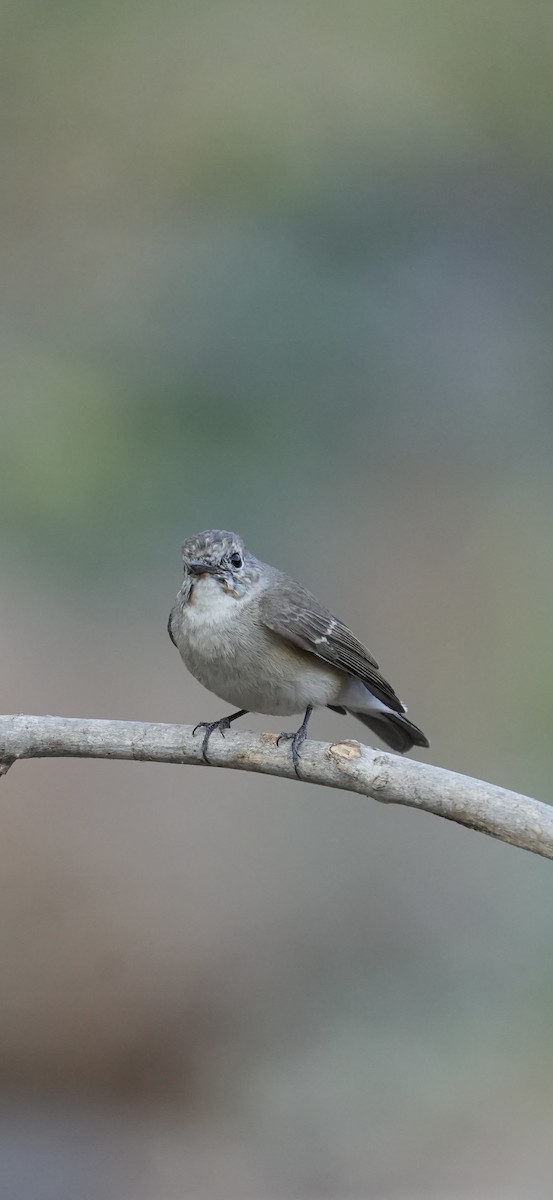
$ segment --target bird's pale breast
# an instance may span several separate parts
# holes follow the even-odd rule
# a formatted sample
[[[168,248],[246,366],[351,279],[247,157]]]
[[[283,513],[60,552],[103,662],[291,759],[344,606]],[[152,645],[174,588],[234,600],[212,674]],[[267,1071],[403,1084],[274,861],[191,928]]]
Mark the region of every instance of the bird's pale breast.
[[[258,618],[258,600],[256,595],[240,601],[225,593],[213,579],[205,578],[195,587],[191,603],[177,602],[172,621],[172,632],[182,658],[189,671],[209,690],[230,704],[248,711],[279,715],[286,715],[302,711],[309,705],[321,706],[338,702],[345,681],[342,673],[267,629]]]

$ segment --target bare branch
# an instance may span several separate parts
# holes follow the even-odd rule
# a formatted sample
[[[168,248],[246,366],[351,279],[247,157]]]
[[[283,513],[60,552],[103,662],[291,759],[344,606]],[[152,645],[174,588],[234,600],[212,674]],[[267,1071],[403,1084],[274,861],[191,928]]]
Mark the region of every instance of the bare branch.
[[[303,781],[355,792],[384,803],[395,803],[427,811],[548,858],[553,858],[553,808],[536,800],[448,770],[376,750],[349,739],[330,744],[306,740],[301,750]],[[156,762],[202,766],[201,738],[193,738],[191,726],[17,714],[0,716],[0,777],[17,760],[41,757],[85,757]],[[276,747],[277,733],[228,732],[224,738],[214,735],[209,746],[210,765],[274,775],[297,781],[287,747]]]

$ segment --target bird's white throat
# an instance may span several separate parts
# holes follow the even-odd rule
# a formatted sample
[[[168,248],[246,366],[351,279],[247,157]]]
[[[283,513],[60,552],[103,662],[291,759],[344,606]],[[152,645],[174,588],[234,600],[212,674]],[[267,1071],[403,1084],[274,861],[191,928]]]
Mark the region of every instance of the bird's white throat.
[[[236,606],[240,603],[240,599],[225,589],[221,583],[211,575],[206,574],[197,578],[194,582],[188,602],[185,607],[186,618],[193,624],[211,625],[224,624],[236,613]]]

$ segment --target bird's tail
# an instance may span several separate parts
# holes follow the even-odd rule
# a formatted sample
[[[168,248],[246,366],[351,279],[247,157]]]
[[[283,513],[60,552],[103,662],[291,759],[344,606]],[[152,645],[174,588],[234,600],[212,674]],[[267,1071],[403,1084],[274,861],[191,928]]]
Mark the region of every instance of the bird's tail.
[[[408,751],[414,746],[429,747],[429,743],[422,731],[402,714],[391,711],[379,713],[368,713],[348,708],[349,712],[367,726],[383,741],[393,750],[399,753],[404,753]]]

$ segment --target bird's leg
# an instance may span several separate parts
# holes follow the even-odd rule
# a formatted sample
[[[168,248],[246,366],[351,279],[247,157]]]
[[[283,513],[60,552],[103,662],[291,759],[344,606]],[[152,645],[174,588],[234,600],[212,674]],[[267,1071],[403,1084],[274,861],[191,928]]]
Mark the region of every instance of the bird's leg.
[[[209,763],[207,756],[207,750],[210,737],[215,730],[219,730],[224,738],[224,732],[230,728],[231,722],[247,714],[247,710],[238,710],[238,711],[218,720],[211,722],[199,722],[194,728],[192,732],[194,737],[198,729],[205,729],[202,745],[202,756],[205,762]]]
[[[297,731],[287,732],[282,732],[277,739],[277,747],[282,740],[291,740],[292,744],[292,755],[295,772],[299,779],[299,769],[300,757],[299,750],[307,735],[307,728],[314,706],[308,705],[306,709],[304,718],[302,723]]]

